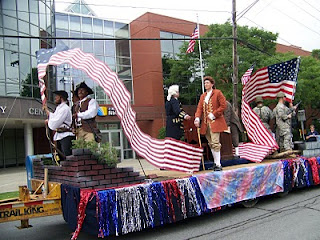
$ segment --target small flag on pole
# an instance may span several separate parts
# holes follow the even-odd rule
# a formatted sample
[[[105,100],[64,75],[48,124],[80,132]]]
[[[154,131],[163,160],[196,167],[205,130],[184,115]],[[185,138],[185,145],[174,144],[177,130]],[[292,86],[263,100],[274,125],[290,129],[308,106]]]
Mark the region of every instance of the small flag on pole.
[[[191,36],[191,39],[190,39],[188,47],[186,53],[190,53],[194,51],[194,48],[196,40],[197,39],[199,38],[199,31],[197,27],[195,27],[194,31]]]

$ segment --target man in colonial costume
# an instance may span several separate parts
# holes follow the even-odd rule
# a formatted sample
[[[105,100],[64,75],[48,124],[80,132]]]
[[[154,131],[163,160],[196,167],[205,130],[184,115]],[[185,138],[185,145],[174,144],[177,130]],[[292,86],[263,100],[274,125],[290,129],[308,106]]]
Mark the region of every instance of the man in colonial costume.
[[[222,169],[220,160],[221,158],[220,151],[221,147],[220,138],[220,133],[228,129],[226,122],[224,118],[224,111],[227,107],[226,100],[222,92],[215,88],[215,82],[213,78],[207,75],[204,79],[204,84],[206,92],[201,95],[197,108],[195,115],[195,119],[194,123],[196,127],[200,127],[200,119],[202,115],[202,119],[200,133],[203,135],[205,135],[211,150],[214,160],[214,171],[221,171]]]
[[[178,99],[179,95],[179,86],[177,85],[173,85],[169,87],[168,92],[167,100],[165,105],[166,113],[166,137],[170,137],[175,139],[180,140],[184,133],[183,123],[184,119],[189,120],[190,120],[191,117],[182,109],[181,104]]]
[[[94,132],[97,128],[97,124],[95,120],[98,110],[99,106],[96,100],[89,97],[90,94],[94,94],[91,88],[87,86],[86,82],[81,82],[76,88],[74,94],[79,97],[79,101],[75,103],[74,111],[73,116],[75,120],[76,126],[76,135],[77,139],[81,138],[87,141],[91,141],[95,140]]]

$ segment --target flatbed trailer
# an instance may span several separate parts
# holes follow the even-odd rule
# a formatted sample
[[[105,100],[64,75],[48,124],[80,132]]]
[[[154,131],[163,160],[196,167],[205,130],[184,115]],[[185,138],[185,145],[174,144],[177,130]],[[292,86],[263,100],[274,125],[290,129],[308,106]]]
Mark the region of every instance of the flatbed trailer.
[[[20,220],[22,225],[18,228],[25,228],[30,227],[29,223],[29,219],[33,218],[49,216],[62,214],[61,197],[61,184],[54,182],[49,182],[47,186],[48,186],[47,194],[43,191],[44,181],[36,180],[32,180],[32,189],[28,189],[27,186],[19,186],[19,197],[17,198],[6,199],[0,201],[0,223]],[[31,190],[33,193],[29,194]]]

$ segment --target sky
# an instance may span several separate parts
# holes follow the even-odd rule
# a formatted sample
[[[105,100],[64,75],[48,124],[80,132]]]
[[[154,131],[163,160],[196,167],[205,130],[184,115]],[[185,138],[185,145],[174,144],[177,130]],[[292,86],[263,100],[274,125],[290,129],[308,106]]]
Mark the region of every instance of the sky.
[[[258,2],[240,18],[237,20],[237,24],[243,26],[255,27],[278,34],[278,43],[289,45],[294,45],[308,51],[315,49],[320,49],[320,7],[317,0],[238,0],[236,4],[237,15],[240,16],[243,11],[254,2]],[[146,12],[150,12],[194,22],[197,22],[197,15],[200,23],[208,25],[227,22],[232,16],[232,0],[162,0],[158,1],[152,0],[85,0],[88,6],[93,10],[97,17],[101,18],[125,23],[129,23]],[[55,0],[56,4],[56,11],[64,11],[75,0]]]

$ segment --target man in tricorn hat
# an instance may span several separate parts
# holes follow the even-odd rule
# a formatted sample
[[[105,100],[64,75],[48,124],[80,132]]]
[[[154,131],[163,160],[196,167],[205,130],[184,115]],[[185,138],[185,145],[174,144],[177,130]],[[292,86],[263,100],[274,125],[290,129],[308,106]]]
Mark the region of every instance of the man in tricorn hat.
[[[257,106],[253,108],[253,111],[258,115],[261,120],[263,124],[267,129],[271,134],[272,132],[269,124],[270,122],[274,117],[272,110],[267,106],[264,106],[263,103],[263,99],[261,96],[257,96],[256,98],[256,102]]]
[[[76,135],[77,139],[81,138],[87,141],[91,141],[95,140],[94,132],[97,130],[97,124],[95,120],[98,110],[99,106],[96,100],[87,96],[94,93],[91,88],[87,86],[86,82],[81,82],[76,88],[74,94],[79,97],[79,101],[75,105],[73,115],[74,120],[75,118],[76,128]]]
[[[290,107],[289,109],[285,104],[286,100],[285,98],[285,94],[283,92],[279,92],[277,95],[278,102],[277,106],[273,109],[273,112],[276,118],[276,136],[278,144],[280,148],[280,152],[289,151],[291,151],[293,147],[292,140],[292,136],[291,121],[292,117],[295,113],[296,106],[293,106],[291,102],[290,105],[289,103]]]
[[[76,138],[72,132],[71,123],[72,125],[72,115],[70,109],[68,105],[68,93],[65,91],[55,91],[55,103],[57,106],[54,112],[50,112],[47,107],[44,108],[47,114],[48,118],[45,122],[51,130],[56,131],[54,135],[53,140],[57,142],[57,148],[65,155],[63,156],[59,155],[62,160],[64,156],[71,155],[71,151],[72,141]]]

